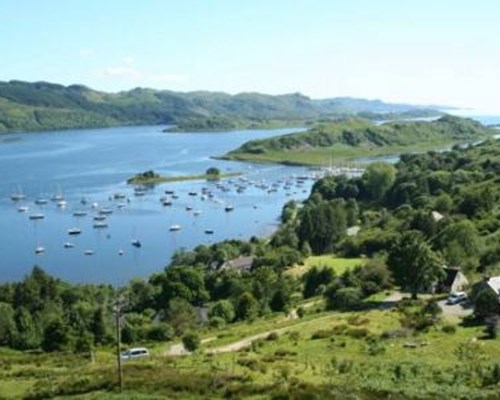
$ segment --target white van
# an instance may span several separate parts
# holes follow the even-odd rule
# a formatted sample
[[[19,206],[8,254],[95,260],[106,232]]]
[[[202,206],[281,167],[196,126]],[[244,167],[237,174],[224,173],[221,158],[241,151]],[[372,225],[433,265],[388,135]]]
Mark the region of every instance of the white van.
[[[149,352],[147,348],[131,348],[121,353],[120,358],[126,360],[145,357],[149,356]]]

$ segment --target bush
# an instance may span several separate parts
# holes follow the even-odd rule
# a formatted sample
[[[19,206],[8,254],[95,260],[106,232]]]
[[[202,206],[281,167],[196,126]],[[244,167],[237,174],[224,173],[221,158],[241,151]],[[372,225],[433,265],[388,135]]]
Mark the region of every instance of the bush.
[[[368,329],[364,328],[351,328],[346,331],[346,333],[347,335],[355,339],[359,339],[368,336],[369,332],[370,332]]]
[[[209,326],[216,329],[220,329],[224,327],[226,325],[226,321],[223,318],[215,316],[209,319]]]
[[[445,324],[442,328],[443,333],[452,334],[456,333],[457,328],[456,327],[455,325],[451,324]]]
[[[194,352],[199,349],[201,345],[201,341],[199,337],[196,333],[191,332],[187,332],[182,338],[182,342],[186,350],[190,352]]]
[[[486,322],[485,330],[484,331],[488,339],[496,339],[498,335],[499,325],[499,320],[498,316],[494,316],[487,318],[485,322]]]
[[[324,339],[333,336],[334,332],[330,329],[329,330],[323,329],[324,330],[320,330],[313,332],[313,334],[311,336],[311,340]]]
[[[229,323],[233,321],[235,317],[235,310],[233,305],[230,301],[226,300],[221,300],[212,305],[208,313],[209,317],[217,317],[221,318],[225,320],[225,322]]]
[[[362,294],[359,288],[350,287],[338,289],[333,286],[329,286],[325,292],[326,302],[326,308],[329,310],[339,310],[346,311],[359,309],[361,305]]]
[[[279,339],[279,334],[276,332],[272,332],[267,335],[266,340],[271,341],[275,341]]]
[[[154,341],[163,341],[172,340],[175,334],[173,327],[166,323],[159,323],[154,325],[148,330],[147,335],[147,339]]]
[[[306,312],[305,308],[301,306],[299,307],[298,307],[296,311],[299,318],[303,318],[305,316]]]

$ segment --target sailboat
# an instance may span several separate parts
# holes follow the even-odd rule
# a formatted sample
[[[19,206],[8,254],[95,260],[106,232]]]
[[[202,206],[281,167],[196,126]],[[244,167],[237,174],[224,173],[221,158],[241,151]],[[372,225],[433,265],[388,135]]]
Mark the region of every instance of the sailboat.
[[[18,186],[17,191],[13,192],[12,193],[10,197],[12,201],[17,201],[24,200],[26,197],[22,191],[20,186]]]
[[[44,253],[45,252],[45,248],[42,246],[40,245],[35,248],[35,253],[36,255],[40,255]]]

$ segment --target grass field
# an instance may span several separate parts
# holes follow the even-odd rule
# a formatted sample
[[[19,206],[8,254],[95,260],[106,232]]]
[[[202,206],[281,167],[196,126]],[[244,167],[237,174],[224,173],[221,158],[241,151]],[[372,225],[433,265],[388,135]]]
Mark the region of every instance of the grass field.
[[[399,311],[379,308],[374,297],[369,310],[346,313],[318,311],[314,308],[307,309],[304,319],[291,319],[280,313],[251,323],[230,324],[224,330],[201,330],[202,338],[212,338],[197,354],[179,357],[165,357],[171,342],[150,346],[151,358],[124,362],[125,393],[121,395],[116,393],[116,371],[113,347],[98,349],[95,363],[74,354],[45,354],[25,353],[0,349],[0,398],[14,399],[18,398],[145,399],[170,398],[174,399],[225,398],[267,399],[281,394],[287,398],[322,398],[345,399],[419,399],[442,398],[495,399],[500,395],[500,377],[495,371],[500,355],[498,340],[481,340],[483,327],[451,325],[447,322],[441,322],[427,331],[416,335],[406,333],[401,328]],[[219,354],[207,354],[207,350],[211,350],[257,334],[262,336],[249,341],[248,348]]]
[[[334,255],[322,255],[320,256],[311,256],[306,259],[303,265],[297,265],[287,270],[286,274],[287,273],[294,276],[300,276],[307,272],[310,268],[314,266],[320,267],[328,267],[334,269],[337,275],[341,275],[345,270],[354,268],[359,265],[363,265],[368,260],[361,258],[341,258]]]

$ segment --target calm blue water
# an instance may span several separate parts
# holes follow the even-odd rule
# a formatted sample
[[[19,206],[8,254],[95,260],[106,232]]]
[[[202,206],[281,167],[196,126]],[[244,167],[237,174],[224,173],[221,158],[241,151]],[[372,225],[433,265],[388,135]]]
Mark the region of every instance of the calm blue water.
[[[134,196],[133,188],[126,185],[125,180],[136,173],[151,169],[167,175],[202,174],[209,166],[216,166],[223,171],[242,171],[245,178],[270,184],[307,172],[305,168],[263,165],[213,160],[210,156],[221,155],[249,140],[287,133],[292,130],[233,132],[229,133],[183,134],[163,133],[160,127],[128,127],[118,128],[23,134],[11,134],[0,137],[0,170],[2,174],[0,185],[0,214],[2,231],[0,243],[0,281],[21,279],[36,263],[55,276],[75,282],[107,282],[115,284],[123,283],[134,277],[145,277],[165,267],[174,251],[183,248],[190,249],[201,243],[208,244],[228,238],[249,238],[253,235],[267,235],[274,229],[284,203],[291,198],[300,199],[307,197],[313,181],[307,181],[301,188],[294,185],[286,191],[281,182],[276,193],[250,186],[242,194],[236,191],[237,177],[227,192],[216,188],[214,184],[199,181],[160,185],[140,197]],[[107,229],[93,229],[93,216],[97,212],[90,207],[93,202],[113,210]],[[69,204],[63,210],[50,201],[47,205],[38,206],[33,202],[38,196],[51,197],[61,191]],[[171,207],[163,207],[159,200],[165,189],[173,189],[179,197]],[[203,187],[210,188],[215,196],[212,200],[189,196],[190,191],[200,192]],[[25,202],[11,202],[10,195],[19,187],[27,197]],[[116,191],[126,194],[130,201],[109,199]],[[27,216],[38,211],[46,215],[44,220],[33,221]],[[78,236],[68,236],[67,229],[78,226],[83,232]],[[85,217],[73,217],[73,211],[85,209],[89,214]],[[180,224],[182,228],[179,232],[169,232],[169,226]],[[132,247],[131,241],[137,238],[141,240],[142,248]],[[44,255],[35,255],[36,246],[44,246]],[[68,241],[75,243],[75,248],[64,248],[63,244]],[[234,205],[234,212],[225,212],[224,205]],[[27,213],[18,212],[18,206],[30,207]],[[205,235],[205,229],[214,229],[214,235]],[[94,256],[84,255],[85,250],[94,250]],[[80,202],[83,196],[89,203],[83,207]],[[116,207],[121,201],[126,205],[122,210]],[[186,211],[187,206],[193,207],[193,211]],[[125,253],[121,256],[117,255],[120,249]],[[194,211],[202,211],[196,216]]]

